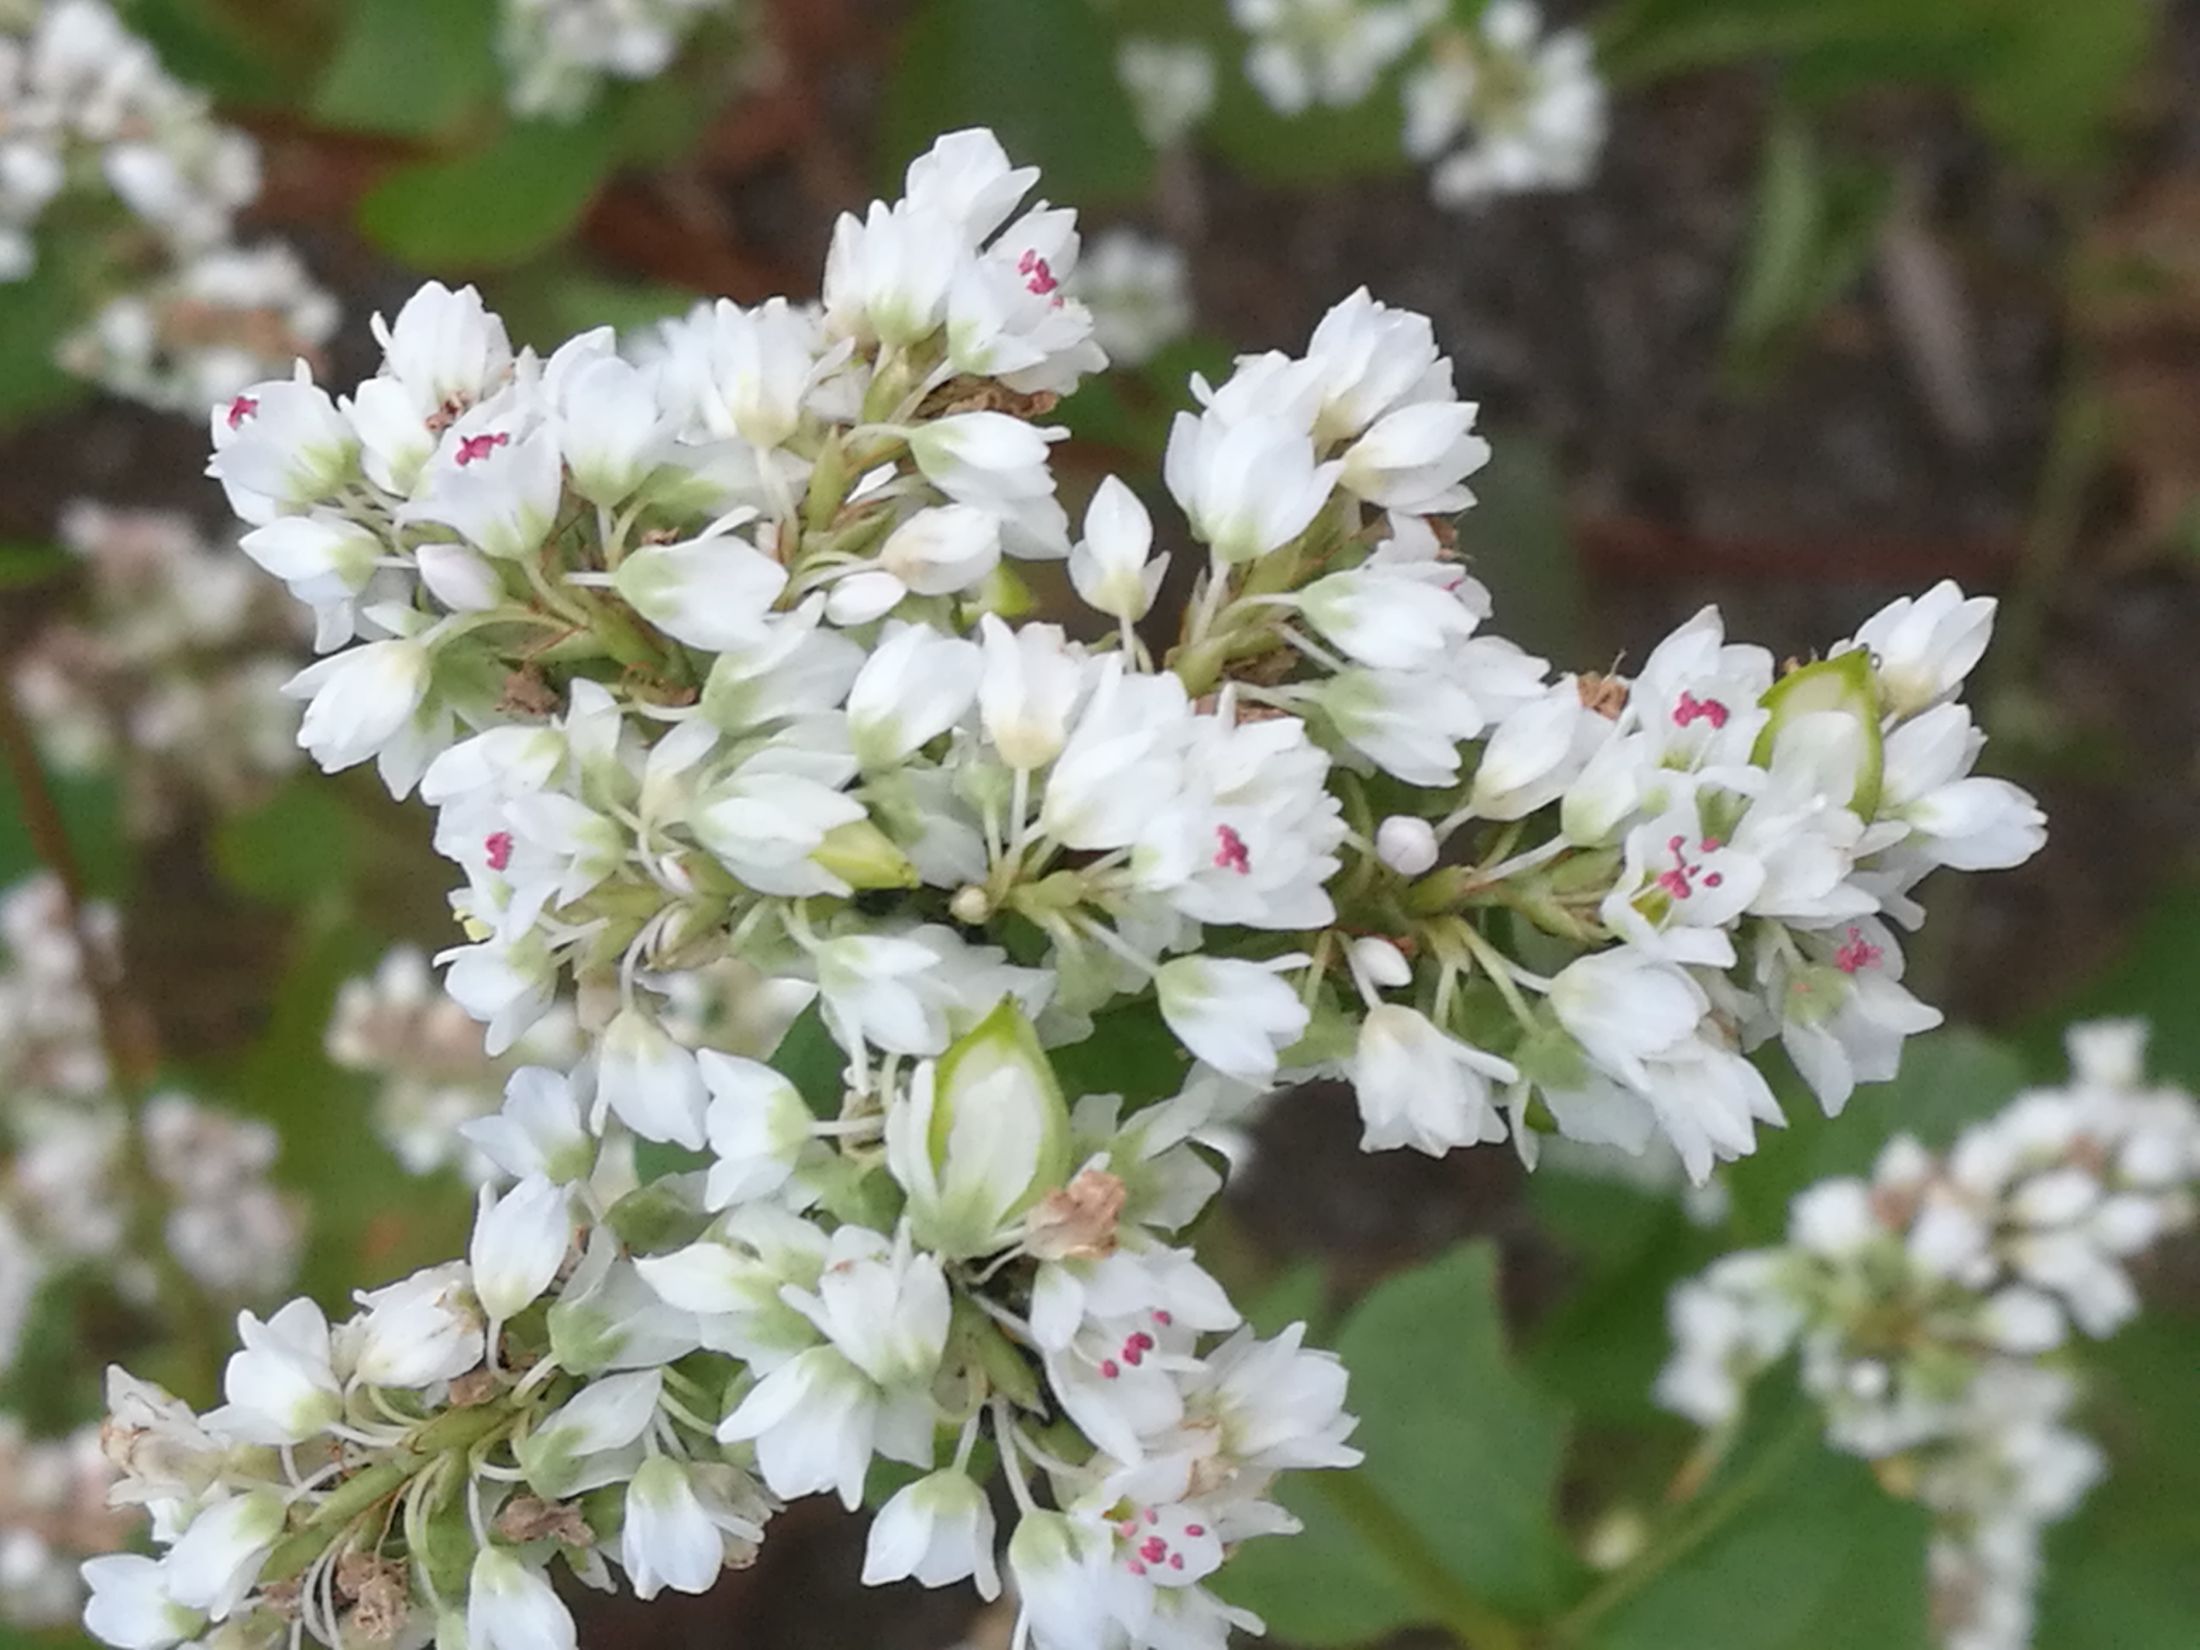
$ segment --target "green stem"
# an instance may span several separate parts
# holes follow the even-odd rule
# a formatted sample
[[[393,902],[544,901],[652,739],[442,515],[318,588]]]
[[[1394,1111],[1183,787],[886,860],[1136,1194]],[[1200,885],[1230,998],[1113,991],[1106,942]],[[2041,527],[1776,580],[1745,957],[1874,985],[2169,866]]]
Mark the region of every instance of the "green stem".
[[[1427,1544],[1419,1531],[1384,1498],[1362,1472],[1331,1472],[1315,1476],[1315,1488],[1413,1592],[1430,1620],[1442,1627],[1463,1650],[1525,1650],[1529,1642],[1525,1631],[1466,1587]]]
[[[1700,1547],[1771,1488],[1791,1469],[1795,1457],[1819,1434],[1816,1413],[1802,1413],[1722,1489],[1695,1505],[1692,1511],[1644,1549],[1633,1561],[1614,1573],[1551,1625],[1547,1643],[1559,1650],[1581,1643],[1594,1626]]]

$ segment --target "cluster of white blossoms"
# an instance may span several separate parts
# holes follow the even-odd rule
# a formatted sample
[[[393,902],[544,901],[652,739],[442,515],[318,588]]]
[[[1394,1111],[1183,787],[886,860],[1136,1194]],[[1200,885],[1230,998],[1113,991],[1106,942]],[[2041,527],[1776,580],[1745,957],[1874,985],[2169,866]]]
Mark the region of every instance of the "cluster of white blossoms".
[[[77,1568],[83,1559],[112,1550],[128,1538],[129,1515],[107,1503],[112,1474],[100,1447],[99,1428],[86,1426],[59,1438],[31,1437],[15,1418],[0,1411],[0,1626],[35,1628],[62,1627],[75,1620],[84,1598]]]
[[[1908,1137],[1888,1144],[1869,1178],[1824,1181],[1795,1200],[1786,1246],[1731,1255],[1675,1293],[1671,1315],[1677,1350],[1658,1387],[1662,1402],[1708,1428],[1737,1420],[1750,1382],[1794,1351],[1805,1391],[1825,1409],[1829,1442],[1874,1462],[1883,1485],[1928,1507],[1935,1520],[1929,1567],[1936,1625],[1948,1650],[2023,1650],[2030,1642],[2043,1528],[2069,1515],[2103,1470],[2099,1450],[2067,1425],[2080,1395],[2068,1352],[2074,1339],[2111,1335],[2140,1308],[2128,1263],[2167,1232],[2192,1224],[2200,1172],[2200,1104],[2183,1090],[2147,1085],[2143,1076],[2144,1027],[2119,1021],[2077,1028],[2070,1036],[2074,1075],[2068,1087],[2029,1091],[1936,1156]]]
[[[1491,0],[1472,23],[1456,22],[1444,0],[1231,0],[1232,16],[1252,40],[1245,61],[1246,76],[1274,110],[1290,116],[1317,105],[1354,106],[1372,96],[1386,75],[1403,66],[1404,150],[1411,159],[1431,165],[1431,191],[1440,205],[1465,208],[1499,195],[1578,188],[1590,179],[1607,134],[1606,90],[1595,70],[1592,41],[1581,29],[1546,32],[1535,0]]]
[[[0,1372],[15,1362],[25,1322],[43,1290],[95,1277],[129,1304],[153,1304],[178,1277],[217,1306],[264,1298],[288,1285],[294,1273],[301,1236],[297,1210],[266,1179],[278,1145],[272,1130],[169,1091],[130,1107],[114,1096],[83,954],[58,883],[42,875],[0,897],[0,930],[9,958],[0,975],[0,1310]],[[93,912],[95,935],[112,934],[112,913]]]
[[[570,1073],[527,1067],[469,1136],[511,1183],[485,1190],[469,1258],[373,1292],[337,1327],[303,1301],[245,1329],[224,1409],[202,1419],[130,1388],[165,1557],[103,1560],[89,1623],[113,1643],[158,1650],[224,1622],[242,1643],[296,1629],[332,1645],[455,1622],[494,1650],[571,1645],[545,1566],[695,1592],[751,1553],[776,1502],[828,1490],[859,1506],[876,1456],[920,1470],[874,1520],[864,1579],[998,1585],[992,1506],[970,1470],[988,1440],[1018,1514],[1005,1552],[1039,1650],[1200,1650],[1253,1623],[1202,1586],[1238,1541],[1292,1527],[1268,1494],[1279,1471],[1350,1464],[1343,1369],[1289,1332],[1259,1341],[1182,1240],[1221,1183],[1208,1142],[1279,1081],[1339,1070],[1356,1082],[1369,1145],[1443,1150],[1547,1129],[1637,1147],[1662,1128],[1698,1176],[1779,1115],[1741,1044],[1786,1035],[1833,1104],[1932,1015],[1902,993],[1880,911],[1914,920],[1908,889],[1933,864],[2013,864],[2040,842],[2039,814],[2014,786],[1966,776],[1979,744],[1953,694],[1985,643],[1986,607],[1946,590],[1887,610],[1830,660],[1784,672],[1700,615],[1626,681],[1561,674],[1479,628],[1490,603],[1448,547],[1486,448],[1426,320],[1354,294],[1299,355],[1249,356],[1175,421],[1162,475],[1197,547],[1189,598],[1172,627],[1152,611],[1170,558],[1136,492],[1105,479],[1073,525],[1049,461],[1056,401],[1106,362],[1071,283],[1079,235],[985,131],[952,133],[910,167],[903,199],[839,221],[818,306],[723,304],[668,328],[647,366],[593,332],[538,360],[470,292],[429,286],[383,327],[384,369],[340,401],[299,370],[214,409],[212,470],[252,529],[242,547],[315,609],[324,659],[299,676],[304,745],[330,770],[367,762],[438,809],[436,843],[464,872],[446,984],[500,1053],[570,999],[590,1048]],[[811,1003],[768,1063],[681,1029],[695,981],[734,960]],[[1099,1036],[1179,1058],[1156,1094],[1063,1093],[1066,1051]],[[1076,626],[1037,621],[1023,562]]]
[[[708,21],[724,22],[739,13],[739,0],[501,0],[500,47],[507,71],[509,105],[520,114],[570,120],[588,111],[609,82],[647,82],[666,72],[694,33]]]
[[[1182,251],[1172,244],[1130,229],[1114,229],[1096,236],[1078,262],[1067,290],[1090,310],[1093,336],[1113,366],[1140,367],[1191,331],[1193,312],[1188,263]]]
[[[59,537],[84,567],[85,595],[76,613],[52,620],[31,638],[12,666],[12,686],[48,760],[62,771],[114,773],[122,780],[127,817],[138,834],[157,834],[197,808],[230,813],[265,799],[273,782],[298,766],[296,706],[279,691],[296,669],[303,642],[296,609],[270,590],[230,545],[217,549],[182,515],[75,503],[64,512]]]
[[[426,955],[414,946],[398,946],[386,954],[372,974],[347,980],[339,990],[324,1044],[334,1066],[374,1077],[379,1085],[372,1107],[374,1128],[407,1173],[423,1176],[454,1165],[475,1181],[494,1177],[494,1163],[466,1143],[461,1126],[497,1111],[509,1075],[524,1064],[570,1067],[582,1053],[577,1023],[567,1007],[548,1012],[501,1059],[485,1053],[481,1024],[436,986]]]
[[[60,364],[116,393],[158,407],[193,410],[319,346],[335,331],[338,311],[285,246],[239,246],[234,219],[260,192],[258,153],[248,136],[214,122],[204,97],[168,77],[148,43],[129,32],[105,0],[19,0],[0,9],[0,285],[28,277],[40,262],[39,230],[52,230],[44,256],[67,255],[79,282],[97,298],[92,320],[60,345]]]

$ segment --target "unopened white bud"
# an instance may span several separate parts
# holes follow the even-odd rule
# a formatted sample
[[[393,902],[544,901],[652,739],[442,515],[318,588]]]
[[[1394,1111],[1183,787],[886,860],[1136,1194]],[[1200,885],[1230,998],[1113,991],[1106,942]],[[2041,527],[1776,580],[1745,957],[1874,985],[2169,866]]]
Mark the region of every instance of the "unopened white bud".
[[[1393,815],[1382,821],[1376,835],[1376,854],[1386,867],[1404,876],[1419,876],[1433,868],[1441,852],[1433,827],[1425,820],[1413,816]]]

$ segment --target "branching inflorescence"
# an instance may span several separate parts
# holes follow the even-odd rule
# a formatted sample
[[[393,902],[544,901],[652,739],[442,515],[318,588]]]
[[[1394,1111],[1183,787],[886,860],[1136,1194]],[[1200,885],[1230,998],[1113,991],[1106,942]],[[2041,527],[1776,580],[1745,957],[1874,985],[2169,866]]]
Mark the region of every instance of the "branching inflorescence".
[[[1949,1650],[2021,1650],[2030,1643],[2043,1528],[2070,1515],[2103,1469],[2099,1450],[2065,1424],[2080,1395],[2070,1347],[2119,1330],[2140,1308],[2127,1264],[2167,1233],[2192,1223],[2200,1171],[2200,1107],[2187,1092],[2144,1082],[2142,1027],[2121,1021],[2080,1027],[2070,1037],[2075,1076],[2066,1088],[2030,1090],[1937,1155],[1907,1136],[1889,1143],[1869,1177],[1826,1180],[1795,1200],[1785,1246],[1730,1255],[1676,1293],[1671,1313],[1677,1348],[1658,1389],[1666,1405],[1709,1428],[1738,1421],[1750,1383],[1793,1352],[1835,1447],[1873,1461],[1889,1491],[1923,1502],[1935,1519],[1930,1561],[1936,1628]]]
[[[1985,644],[1992,606],[1945,587],[1889,609],[1818,662],[1782,669],[1699,614],[1625,678],[1562,674],[1482,628],[1490,601],[1451,552],[1449,525],[1487,451],[1426,320],[1355,293],[1322,322],[1304,356],[1252,355],[1176,420],[1162,477],[1200,549],[1178,623],[1155,618],[1168,561],[1137,492],[1111,477],[1072,527],[1049,462],[1055,401],[1105,364],[1070,282],[1079,239],[987,132],[949,135],[910,168],[905,198],[838,224],[818,306],[724,304],[669,329],[649,368],[622,359],[607,328],[538,360],[471,293],[430,285],[384,328],[385,369],[339,402],[301,371],[217,407],[212,470],[252,529],[243,548],[315,608],[324,659],[297,678],[305,746],[329,770],[366,762],[437,808],[436,843],[465,873],[446,984],[502,1051],[569,999],[591,1047],[572,1072],[527,1067],[469,1138],[498,1165],[467,1258],[372,1292],[337,1326],[306,1301],[244,1326],[224,1408],[204,1417],[125,1382],[116,1427],[168,1554],[100,1560],[90,1624],[118,1645],[391,1639],[463,1618],[476,1650],[571,1644],[546,1568],[696,1592],[752,1553],[779,1501],[825,1491],[859,1506],[879,1456],[917,1470],[874,1521],[863,1579],[999,1585],[981,1458],[996,1461],[1017,1515],[1007,1550],[1031,1642],[1054,1647],[1211,1646],[1251,1619],[1202,1586],[1237,1542],[1292,1527],[1269,1495],[1279,1472],[1352,1464],[1342,1367],[1289,1332],[1257,1340],[1184,1239],[1222,1181],[1202,1141],[1279,1082],[1326,1071],[1353,1079],[1370,1149],[1572,1137],[1636,1149],[1663,1132],[1699,1178],[1781,1115],[1746,1051],[1782,1038],[1830,1109],[1936,1018],[1897,983],[1913,887],[1932,867],[2014,865],[2042,841],[2031,799],[1970,771],[1982,740],[1955,695]],[[732,957],[814,1004],[789,1037],[833,1054],[776,1066],[673,1035],[687,979]],[[1191,1056],[1158,1097],[1063,1092],[1062,1053],[1097,1039],[1157,1040]],[[1087,640],[1035,619],[1022,564],[1064,571]],[[647,1182],[604,1170],[637,1141]]]

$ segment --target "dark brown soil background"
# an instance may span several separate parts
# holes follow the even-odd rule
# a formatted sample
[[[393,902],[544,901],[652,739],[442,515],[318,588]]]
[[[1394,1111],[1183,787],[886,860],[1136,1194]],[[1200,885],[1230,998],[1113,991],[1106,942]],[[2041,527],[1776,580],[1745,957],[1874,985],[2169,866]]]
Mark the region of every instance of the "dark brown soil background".
[[[1929,97],[1889,94],[1845,113],[1844,141],[1901,163],[1904,237],[1760,387],[1736,389],[1718,367],[1765,125],[1766,87],[1745,71],[1693,77],[1618,100],[1602,174],[1585,192],[1501,203],[1472,218],[1436,213],[1413,177],[1307,194],[1259,191],[1212,167],[1199,175],[1171,225],[1192,251],[1203,327],[1242,348],[1296,347],[1328,304],[1365,280],[1385,300],[1428,311],[1501,447],[1553,468],[1578,578],[1520,562],[1562,550],[1470,536],[1500,597],[1525,585],[1535,602],[1536,642],[1587,666],[1634,658],[1703,602],[1721,603],[1734,633],[1800,656],[1844,633],[1889,596],[1945,576],[2013,598],[1983,699],[1997,742],[1989,763],[2040,791],[2055,834],[2033,865],[1942,892],[1918,965],[1927,994],[1959,1018],[2004,1026],[2057,1001],[2109,959],[2162,889],[2189,876],[2200,800],[2200,596],[2174,532],[2200,481],[2200,6],[2178,6],[2122,135],[2123,162],[2092,197],[2058,198],[2010,172],[1951,109]],[[853,0],[783,0],[793,84],[736,113],[696,176],[625,180],[595,209],[586,238],[604,267],[752,297],[812,280],[833,213],[867,195],[866,127],[896,7]],[[1351,1286],[1470,1232],[1496,1232],[1520,1251],[1509,1285],[1523,1313],[1549,1295],[1549,1263],[1528,1240],[1504,1153],[1362,1161],[1344,1104],[1311,1094],[1267,1125],[1263,1158],[1234,1194],[1242,1230],[1270,1251],[1324,1253]],[[615,1605],[583,1631],[588,1643],[813,1650],[941,1650],[968,1612],[962,1598],[852,1588],[862,1527],[812,1503],[776,1524],[762,1563],[705,1600],[661,1599],[644,1618]],[[193,506],[219,520],[198,429],[110,403],[0,439],[0,540],[41,538],[71,497]],[[171,1047],[204,1048],[241,1034],[267,989],[264,921],[224,906],[184,843],[166,855],[142,919]],[[274,131],[272,213],[349,302],[338,380],[373,370],[363,316],[399,304],[414,283],[350,237],[342,204],[382,157]],[[2143,301],[2092,302],[2068,271],[2140,247],[2185,275]],[[2077,388],[2102,412],[2102,436],[2068,486],[2043,481]]]

